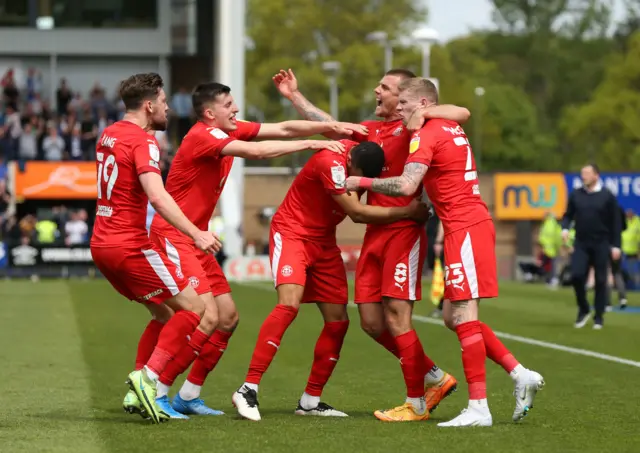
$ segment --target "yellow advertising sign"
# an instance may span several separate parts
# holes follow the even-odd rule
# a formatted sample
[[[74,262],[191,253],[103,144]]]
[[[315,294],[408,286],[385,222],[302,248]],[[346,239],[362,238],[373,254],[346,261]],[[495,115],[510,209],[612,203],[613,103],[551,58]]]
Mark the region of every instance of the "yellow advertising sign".
[[[496,173],[494,177],[494,194],[495,218],[501,220],[539,220],[544,218],[547,212],[552,212],[558,219],[564,214],[568,198],[568,192],[564,175],[560,173]]]

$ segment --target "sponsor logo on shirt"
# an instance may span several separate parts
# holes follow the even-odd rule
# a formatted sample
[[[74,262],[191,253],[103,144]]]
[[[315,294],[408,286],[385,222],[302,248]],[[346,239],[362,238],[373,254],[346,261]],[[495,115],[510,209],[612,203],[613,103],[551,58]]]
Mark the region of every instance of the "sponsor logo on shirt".
[[[210,134],[214,137],[218,139],[225,139],[229,137],[225,132],[217,128],[213,128],[215,129],[210,130]]]
[[[341,165],[336,166],[331,166],[331,176],[334,183],[336,189],[340,189],[345,187],[346,179],[346,175],[345,168]]]

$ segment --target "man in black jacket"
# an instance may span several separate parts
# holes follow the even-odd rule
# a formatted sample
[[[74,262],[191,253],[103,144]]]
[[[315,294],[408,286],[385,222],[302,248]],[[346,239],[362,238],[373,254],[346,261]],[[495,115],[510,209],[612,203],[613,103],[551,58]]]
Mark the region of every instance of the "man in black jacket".
[[[580,328],[584,327],[590,318],[591,312],[586,296],[586,283],[589,267],[593,265],[595,276],[595,308],[594,329],[601,329],[607,300],[607,279],[610,260],[616,261],[620,259],[621,227],[618,203],[614,195],[601,184],[599,177],[599,169],[594,163],[581,168],[581,176],[583,187],[575,190],[570,194],[566,212],[562,220],[563,239],[566,243],[569,237],[569,226],[574,220],[576,233],[571,264],[572,280],[579,309],[575,327]]]

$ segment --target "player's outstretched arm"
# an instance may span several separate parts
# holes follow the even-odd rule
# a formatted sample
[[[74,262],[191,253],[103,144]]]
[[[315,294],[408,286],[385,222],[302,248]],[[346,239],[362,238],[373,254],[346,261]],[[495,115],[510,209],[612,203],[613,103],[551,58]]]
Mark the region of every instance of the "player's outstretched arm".
[[[144,190],[151,204],[158,214],[162,216],[167,222],[186,235],[193,239],[197,247],[205,251],[216,253],[221,247],[221,242],[211,233],[206,231],[202,231],[198,228],[187,218],[173,199],[165,189],[162,178],[159,174],[152,172],[140,174],[139,179]]]
[[[283,97],[289,100],[303,118],[312,121],[327,122],[336,121],[331,115],[318,108],[305,98],[298,89],[298,82],[291,68],[287,71],[281,69],[279,72],[272,77],[275,85]]]
[[[350,176],[346,181],[346,188],[350,191],[355,191],[359,189],[364,189],[392,196],[409,196],[415,194],[422,183],[423,179],[427,172],[428,166],[424,164],[414,162],[405,164],[402,176],[380,179],[382,178],[370,178]]]
[[[330,151],[342,153],[345,149],[343,144],[337,141],[321,140],[310,140],[282,141],[272,140],[257,142],[246,142],[238,140],[233,140],[222,149],[221,154],[230,156],[239,157],[256,160],[259,159],[269,159],[299,152],[307,149],[316,150],[328,149]]]
[[[355,194],[344,193],[342,194],[333,195],[334,200],[337,202],[354,223],[376,224],[386,224],[395,222],[400,220],[409,219],[425,223],[429,216],[429,210],[426,204],[421,203],[417,200],[413,200],[408,206],[402,207],[385,207],[365,205],[360,202]]]
[[[364,126],[359,124],[333,121],[327,122],[322,122],[299,120],[293,120],[276,123],[262,123],[256,138],[261,139],[299,138],[322,134],[328,137],[349,137],[356,133],[367,136],[369,130]]]

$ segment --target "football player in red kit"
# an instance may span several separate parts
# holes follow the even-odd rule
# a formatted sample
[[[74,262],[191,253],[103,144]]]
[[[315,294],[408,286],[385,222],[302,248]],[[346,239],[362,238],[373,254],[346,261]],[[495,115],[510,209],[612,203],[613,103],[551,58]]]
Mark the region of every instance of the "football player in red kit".
[[[376,413],[377,417],[385,421],[416,421],[429,419],[429,412],[435,410],[442,400],[456,389],[457,381],[453,376],[440,370],[425,353],[412,324],[413,302],[421,299],[421,278],[426,249],[426,231],[424,227],[404,220],[388,224],[368,226],[356,268],[355,301],[358,306],[362,328],[365,332],[399,359],[407,389],[407,405],[394,412]],[[401,176],[408,153],[408,147],[411,134],[404,126],[396,108],[398,100],[398,85],[404,80],[415,76],[412,72],[402,69],[394,69],[386,73],[374,90],[377,103],[375,114],[380,119],[361,123],[368,128],[368,135],[354,134],[353,139],[358,141],[367,140],[380,144],[385,154],[385,164],[381,177]],[[305,118],[320,121],[332,121],[331,116],[312,105],[298,90],[294,74],[291,70],[274,75],[274,81],[282,94],[291,101],[296,108]],[[469,110],[454,106],[435,106],[421,112],[427,118],[443,117],[464,122],[469,118]],[[373,206],[392,207],[407,206],[414,194],[398,198],[368,191],[366,203]]]
[[[427,206],[415,200],[405,206],[393,207],[367,206],[360,203],[356,195],[347,193],[344,186],[346,175],[380,175],[384,165],[384,152],[378,144],[371,142],[346,142],[349,153],[345,155],[322,151],[314,155],[296,177],[284,200],[272,219],[270,237],[270,258],[273,276],[279,302],[262,325],[244,384],[234,393],[232,400],[242,417],[255,421],[261,420],[257,399],[258,385],[280,346],[283,335],[295,318],[302,303],[316,303],[326,323],[315,346],[313,363],[306,388],[299,401],[295,414],[302,415],[343,417],[348,415],[320,401],[321,394],[337,363],[349,323],[347,312],[348,286],[341,252],[336,242],[336,226],[348,215],[354,222],[382,224],[403,220],[421,224],[428,218]]]
[[[493,222],[487,207],[480,195],[478,175],[472,151],[464,130],[457,122],[440,119],[429,119],[412,137],[407,160],[402,175],[393,178],[375,179],[352,177],[347,180],[348,190],[366,189],[374,192],[398,197],[410,195],[423,185],[444,227],[445,287],[443,315],[446,326],[457,333],[461,346],[463,367],[469,388],[469,405],[459,416],[448,422],[438,423],[442,427],[479,426],[492,426],[492,417],[487,403],[485,361],[487,356],[500,365],[512,376],[515,386],[516,407],[513,414],[513,421],[521,420],[532,406],[536,392],[544,386],[543,376],[522,366],[487,325],[478,320],[479,299],[498,297],[497,265],[495,254],[495,232]],[[400,86],[398,112],[405,121],[410,122],[412,115],[420,119],[420,109],[438,104],[437,88],[427,78],[406,79]]]
[[[128,381],[139,402],[141,410],[156,423],[167,417],[155,404],[156,380],[187,342],[187,337],[195,331],[204,312],[204,303],[182,274],[179,268],[160,250],[153,247],[147,235],[146,226],[147,202],[151,203],[160,216],[184,235],[185,240],[202,253],[215,252],[220,246],[219,241],[205,228],[199,228],[189,221],[164,188],[159,168],[160,153],[157,141],[148,131],[166,129],[168,108],[161,77],[153,73],[133,75],[121,83],[120,94],[126,109],[124,118],[105,129],[98,143],[96,151],[97,183],[96,217],[90,246],[95,265],[117,291],[129,299],[145,304],[166,304],[175,313],[159,335],[157,343],[139,370],[132,372]]]

